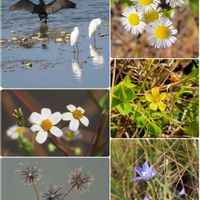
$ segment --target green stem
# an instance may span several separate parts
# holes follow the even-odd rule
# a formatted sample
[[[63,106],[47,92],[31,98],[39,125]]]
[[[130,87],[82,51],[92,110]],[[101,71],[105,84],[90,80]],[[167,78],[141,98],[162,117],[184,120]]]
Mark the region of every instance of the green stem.
[[[152,180],[148,180],[150,181],[147,181],[147,183],[151,190],[151,195],[152,193],[153,200],[157,200],[156,195],[157,197],[156,193],[156,190],[154,184]]]

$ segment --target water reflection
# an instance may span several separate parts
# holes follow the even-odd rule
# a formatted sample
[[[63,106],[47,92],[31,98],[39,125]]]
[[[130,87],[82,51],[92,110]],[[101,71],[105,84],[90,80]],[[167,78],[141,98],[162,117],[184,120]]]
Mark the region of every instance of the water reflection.
[[[43,22],[41,22],[39,29],[39,31],[43,37],[47,37],[48,27],[47,23]]]
[[[93,64],[96,65],[103,65],[104,63],[104,58],[99,49],[98,49],[90,44],[89,48],[90,50],[90,55],[92,59]]]
[[[72,60],[72,69],[75,79],[80,80],[81,80],[82,76],[82,67],[80,63],[76,60]]]

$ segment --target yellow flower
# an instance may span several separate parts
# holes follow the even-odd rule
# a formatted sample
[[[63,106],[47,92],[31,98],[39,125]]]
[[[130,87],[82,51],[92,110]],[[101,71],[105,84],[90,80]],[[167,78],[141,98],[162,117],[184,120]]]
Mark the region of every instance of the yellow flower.
[[[163,92],[165,93],[160,93],[159,91],[159,87],[155,87],[151,89],[151,94],[149,93],[145,95],[146,100],[152,103],[149,105],[150,109],[156,111],[158,109],[162,110],[160,111],[165,111],[166,107],[166,104],[163,102],[166,98],[167,100],[167,93]]]

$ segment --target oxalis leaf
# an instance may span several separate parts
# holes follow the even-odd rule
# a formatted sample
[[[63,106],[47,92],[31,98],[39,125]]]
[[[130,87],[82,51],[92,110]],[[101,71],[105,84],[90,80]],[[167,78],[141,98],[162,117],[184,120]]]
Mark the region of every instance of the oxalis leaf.
[[[159,137],[162,132],[161,128],[154,123],[150,122],[149,122],[147,126],[149,127],[147,127],[149,131],[153,136],[158,137]]]
[[[126,115],[131,112],[132,108],[132,106],[130,104],[126,103],[122,104],[119,104],[117,107],[117,108],[121,115],[125,116]]]

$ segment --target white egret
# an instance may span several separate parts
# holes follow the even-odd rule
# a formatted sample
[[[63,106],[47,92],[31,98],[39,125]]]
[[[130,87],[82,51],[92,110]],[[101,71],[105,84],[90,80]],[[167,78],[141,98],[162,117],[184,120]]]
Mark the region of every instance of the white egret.
[[[88,30],[89,34],[89,38],[93,37],[91,36],[94,35],[94,42],[95,40],[95,34],[97,30],[101,23],[101,19],[100,18],[96,18],[94,19],[90,22]]]
[[[74,52],[75,52],[74,46],[76,45],[77,51],[78,52],[79,52],[77,43],[79,36],[79,31],[78,27],[74,27],[74,30],[71,32],[70,37],[70,45],[73,46]]]

